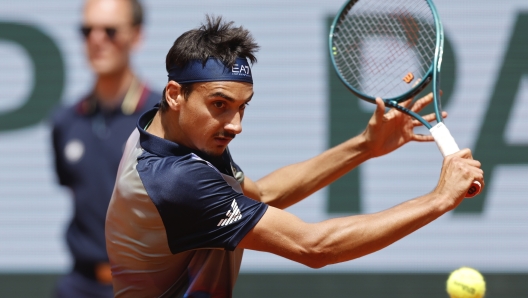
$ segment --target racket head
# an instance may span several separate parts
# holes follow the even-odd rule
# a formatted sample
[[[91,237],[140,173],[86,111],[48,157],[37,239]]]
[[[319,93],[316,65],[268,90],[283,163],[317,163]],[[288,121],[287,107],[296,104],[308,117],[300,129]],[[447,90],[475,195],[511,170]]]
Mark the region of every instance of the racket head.
[[[434,80],[433,88],[439,88],[439,75],[443,45],[443,29],[436,9],[430,0],[352,0],[345,3],[334,19],[329,33],[329,48],[332,63],[340,79],[348,89],[360,98],[374,103],[376,97],[381,97],[388,103],[397,104],[414,96],[424,89],[430,82]],[[438,116],[440,112],[439,91],[435,90],[435,108]]]

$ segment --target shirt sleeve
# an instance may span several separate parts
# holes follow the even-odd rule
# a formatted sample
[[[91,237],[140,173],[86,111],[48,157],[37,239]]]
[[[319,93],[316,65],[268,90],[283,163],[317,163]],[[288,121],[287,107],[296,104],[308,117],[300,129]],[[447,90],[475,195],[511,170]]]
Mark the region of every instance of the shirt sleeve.
[[[170,250],[174,253],[203,248],[217,248],[229,250],[234,250],[243,237],[256,225],[267,209],[267,205],[249,198],[234,189],[233,183],[237,183],[235,178],[222,174],[209,164],[204,161],[189,159],[183,162],[168,158],[164,158],[154,162],[140,160],[136,168],[148,194],[157,208],[165,227]]]

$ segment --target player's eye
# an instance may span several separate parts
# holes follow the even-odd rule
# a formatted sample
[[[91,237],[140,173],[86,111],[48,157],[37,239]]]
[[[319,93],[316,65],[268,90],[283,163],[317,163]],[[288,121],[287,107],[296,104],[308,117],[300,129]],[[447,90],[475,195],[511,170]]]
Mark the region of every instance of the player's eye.
[[[215,101],[217,102],[213,102],[213,105],[217,108],[223,108],[225,107],[225,103],[221,101]]]
[[[247,107],[248,105],[249,107],[249,102],[247,102],[242,105],[240,107],[241,110],[245,110]]]

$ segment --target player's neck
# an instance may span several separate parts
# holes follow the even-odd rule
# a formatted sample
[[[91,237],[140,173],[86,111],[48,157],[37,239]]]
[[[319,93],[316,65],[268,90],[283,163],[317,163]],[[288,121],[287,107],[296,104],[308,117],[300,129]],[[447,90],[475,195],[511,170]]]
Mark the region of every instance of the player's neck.
[[[112,109],[120,105],[123,98],[135,78],[135,76],[129,67],[123,70],[123,71],[111,74],[101,75],[97,77],[96,82],[94,88],[94,92],[99,102],[98,103],[105,108]]]
[[[147,131],[152,134],[159,137],[179,144],[187,147],[192,148],[192,147],[188,140],[182,132],[178,124],[178,120],[176,114],[169,111],[162,112],[158,111],[148,128]]]

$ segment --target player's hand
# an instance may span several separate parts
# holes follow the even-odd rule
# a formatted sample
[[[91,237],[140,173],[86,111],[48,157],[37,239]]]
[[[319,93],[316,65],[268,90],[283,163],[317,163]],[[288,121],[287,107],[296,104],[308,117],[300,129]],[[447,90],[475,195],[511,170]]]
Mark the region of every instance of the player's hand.
[[[464,149],[445,157],[437,186],[433,192],[437,194],[440,197],[446,199],[447,207],[450,210],[456,207],[465,197],[468,190],[474,181],[479,181],[484,188],[484,174],[481,168],[481,163],[477,160],[473,160],[470,149]]]
[[[414,133],[414,128],[423,125],[417,120],[393,108],[386,112],[384,101],[380,98],[376,98],[376,109],[370,120],[364,133],[371,156],[376,157],[384,155],[393,151],[410,141],[429,142],[434,140],[432,136],[428,134],[426,135]],[[412,98],[401,103],[401,105],[416,113],[418,113],[425,107],[433,101],[433,95],[430,93],[414,102]],[[427,121],[434,121],[436,116],[432,113],[422,117]],[[447,113],[442,111],[442,117],[446,119]]]

